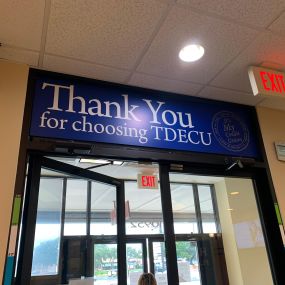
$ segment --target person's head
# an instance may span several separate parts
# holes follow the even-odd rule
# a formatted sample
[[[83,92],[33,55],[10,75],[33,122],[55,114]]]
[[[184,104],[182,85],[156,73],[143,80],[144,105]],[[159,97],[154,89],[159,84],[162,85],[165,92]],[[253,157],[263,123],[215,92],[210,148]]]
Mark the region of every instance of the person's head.
[[[155,278],[153,274],[151,273],[143,273],[140,277],[138,281],[138,285],[157,285],[156,279]]]

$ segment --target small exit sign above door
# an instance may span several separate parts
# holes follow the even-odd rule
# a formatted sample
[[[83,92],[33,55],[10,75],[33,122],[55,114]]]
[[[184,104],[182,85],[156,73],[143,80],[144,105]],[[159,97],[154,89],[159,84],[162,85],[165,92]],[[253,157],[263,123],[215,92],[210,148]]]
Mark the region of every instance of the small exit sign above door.
[[[143,189],[158,189],[158,179],[156,175],[140,174],[139,173],[137,178],[138,184],[138,188]]]

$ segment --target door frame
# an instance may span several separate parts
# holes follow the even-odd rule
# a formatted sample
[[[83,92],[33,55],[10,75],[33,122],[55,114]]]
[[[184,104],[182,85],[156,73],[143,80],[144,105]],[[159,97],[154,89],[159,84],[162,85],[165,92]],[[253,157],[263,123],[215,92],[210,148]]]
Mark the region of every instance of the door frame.
[[[124,260],[126,256],[126,251],[123,243],[125,234],[124,213],[125,202],[124,191],[124,182],[121,180],[101,174],[90,171],[45,157],[38,154],[31,154],[29,160],[29,166],[26,187],[25,200],[23,208],[22,223],[21,236],[17,263],[16,284],[26,285],[30,285],[33,252],[35,233],[38,199],[41,174],[41,169],[44,168],[75,177],[99,182],[115,186],[116,187],[117,213],[117,252],[118,260]],[[118,262],[118,280],[119,284],[123,284],[126,279],[126,266],[124,262]],[[31,208],[30,205],[34,205]]]
[[[261,165],[257,164],[254,168],[251,164],[248,165],[245,163],[242,168],[236,165],[230,169],[221,164],[208,164],[196,162],[197,163],[186,164],[188,163],[182,165],[183,167],[179,169],[168,164],[168,174],[172,172],[205,176],[231,177],[240,178],[247,178],[252,180],[256,203],[265,243],[265,246],[273,282],[276,285],[285,284],[285,273],[284,269],[285,259],[285,253],[281,235],[275,210],[273,197],[274,197],[272,186],[268,177],[268,170]]]
[[[173,225],[173,214],[166,209],[172,209],[169,181],[169,172],[179,172],[191,174],[230,177],[251,178],[253,182],[256,199],[263,231],[274,284],[285,284],[285,273],[282,266],[285,262],[284,250],[274,206],[273,195],[271,191],[272,187],[268,178],[268,169],[262,164],[250,165],[245,167],[244,169],[234,168],[227,170],[224,163],[216,163],[211,159],[206,163],[188,161],[188,163],[182,164],[177,168],[177,164],[172,165],[173,161],[170,161],[157,159],[160,166],[160,170],[161,188],[166,194],[162,200],[163,219],[168,221],[164,226],[165,247],[167,248],[166,254],[168,282],[174,285],[178,285],[178,271],[177,264],[170,261],[177,260],[175,244],[175,237]],[[29,222],[35,220],[35,213],[28,209],[28,205],[36,205],[37,201],[37,197],[35,193],[39,185],[40,169],[43,161],[49,167],[55,166],[48,161],[42,156],[48,154],[45,150],[42,155],[35,153],[30,153],[29,166],[27,184],[27,190],[25,196],[25,201],[30,201],[24,204],[22,222],[22,237],[20,241],[20,248],[29,248],[29,244],[33,244],[34,237],[31,231],[26,229],[32,229],[33,223]],[[126,252],[124,238],[126,237],[125,232],[125,216],[124,191],[117,191],[117,201],[118,205],[117,210],[118,227],[120,226],[118,233],[118,252],[123,260],[126,260]],[[23,264],[23,252],[19,251],[18,256],[16,280],[16,284],[27,284],[21,276],[26,276],[29,271],[27,264]],[[86,170],[59,162],[55,162],[57,166],[61,165],[65,171],[70,170],[71,175],[82,177],[81,174]],[[123,284],[127,278],[126,273],[126,264],[123,262],[118,264],[118,280],[119,284]],[[124,182],[118,179],[116,183],[124,190]],[[94,172],[91,176],[89,171],[84,178],[89,179],[94,178]],[[32,252],[25,251],[25,257],[32,257]],[[120,157],[106,154],[110,153],[105,149],[106,153],[105,157],[114,157],[118,158]],[[100,153],[100,147],[95,150],[102,155],[105,151]],[[173,157],[179,161],[179,155]],[[130,154],[128,159],[135,159]],[[143,157],[141,152],[137,157]],[[153,157],[153,159],[159,158],[159,155]],[[106,181],[115,182],[108,179]],[[36,211],[36,206],[32,208]],[[68,156],[63,153],[62,156]],[[145,156],[148,152],[144,152]],[[143,160],[137,158],[135,160]],[[137,152],[133,151],[134,155]]]
[[[126,247],[128,243],[129,244],[141,244],[142,246],[142,250],[143,268],[143,272],[148,272],[149,270],[147,260],[147,247],[146,238],[139,236],[126,236],[125,241]],[[127,263],[127,259],[126,257],[126,261]]]

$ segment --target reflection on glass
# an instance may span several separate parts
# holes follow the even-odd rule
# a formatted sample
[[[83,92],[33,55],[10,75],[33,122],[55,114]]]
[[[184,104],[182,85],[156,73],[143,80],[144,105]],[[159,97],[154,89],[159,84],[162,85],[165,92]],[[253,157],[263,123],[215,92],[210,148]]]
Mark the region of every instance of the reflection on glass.
[[[117,250],[117,245],[115,244],[94,244],[94,284],[99,285],[114,285],[118,284],[118,277]]]
[[[154,271],[157,282],[157,285],[166,285],[168,284],[167,277],[166,256],[165,258],[165,246],[164,242],[154,242],[152,243],[153,249],[153,253]]]
[[[127,263],[127,271],[128,285],[137,285],[139,277],[143,272],[143,263],[142,244],[140,243],[129,243],[126,245]]]
[[[65,214],[64,235],[68,236],[75,235],[86,235],[87,229],[86,230],[87,212],[87,180],[72,179],[68,179],[67,182],[66,197]]]
[[[49,275],[55,275],[58,273],[59,257],[60,234],[61,230],[62,195],[63,191],[63,179],[59,178],[41,178],[40,183],[38,203],[36,226],[33,255],[32,268],[32,276]]]
[[[182,234],[197,233],[198,231],[196,214],[195,205],[194,199],[193,188],[192,184],[174,183],[170,183],[171,191],[172,203],[174,222],[174,228],[175,234]]]
[[[92,182],[91,195],[91,224],[90,235],[117,235],[116,200],[116,187],[97,182]]]
[[[139,189],[137,182],[125,182],[125,189],[126,209],[130,208],[126,212],[126,233],[135,235],[144,234],[152,235],[153,234],[163,234],[164,230],[163,225],[163,220],[161,202],[161,198],[160,189]]]
[[[213,201],[211,193],[211,189],[210,185],[198,185],[198,191],[200,207],[202,222],[203,233],[215,233],[217,232],[215,216],[214,212]]]
[[[256,201],[252,180],[248,179],[234,178],[225,178],[215,185],[218,208],[221,228],[223,236],[223,241],[226,265],[229,272],[235,272],[234,276],[229,273],[229,284],[240,283],[247,285],[251,284],[266,285],[272,285],[273,283],[267,254]],[[233,196],[232,193],[238,193]]]
[[[177,262],[179,278],[179,284],[184,285],[200,285],[201,283],[200,273],[199,266],[198,251],[197,246],[197,242],[193,241],[178,241],[177,243],[176,241]]]

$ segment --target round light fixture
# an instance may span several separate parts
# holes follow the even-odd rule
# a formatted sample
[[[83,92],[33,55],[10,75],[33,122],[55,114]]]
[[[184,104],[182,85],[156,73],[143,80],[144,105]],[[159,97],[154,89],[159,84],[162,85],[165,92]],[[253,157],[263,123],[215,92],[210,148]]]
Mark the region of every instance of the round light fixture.
[[[199,60],[204,54],[204,49],[201,45],[193,44],[191,45],[185,46],[185,47],[181,49],[179,53],[179,57],[182,61],[187,62],[193,62]]]

